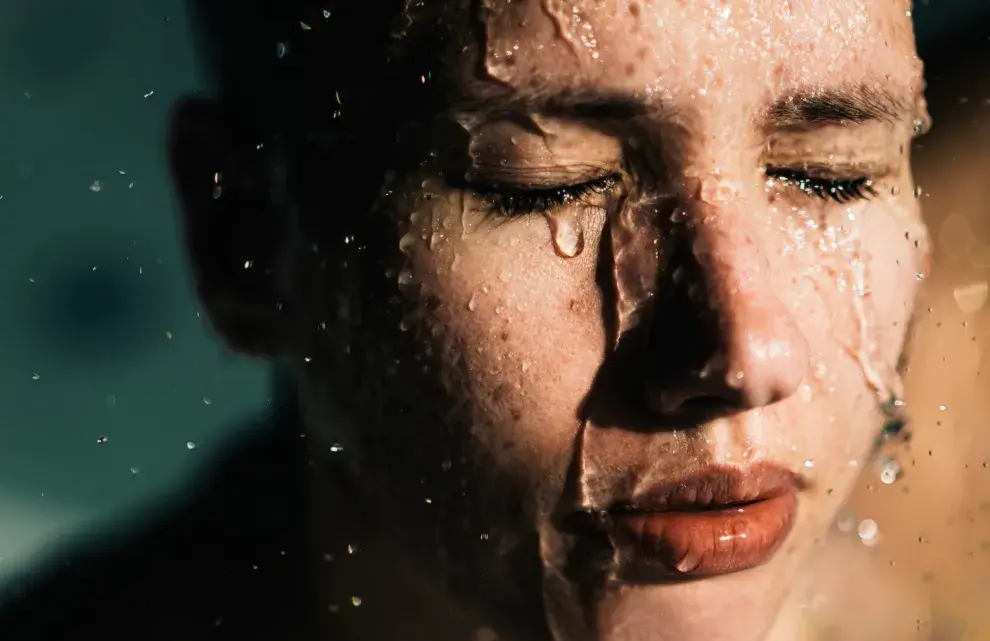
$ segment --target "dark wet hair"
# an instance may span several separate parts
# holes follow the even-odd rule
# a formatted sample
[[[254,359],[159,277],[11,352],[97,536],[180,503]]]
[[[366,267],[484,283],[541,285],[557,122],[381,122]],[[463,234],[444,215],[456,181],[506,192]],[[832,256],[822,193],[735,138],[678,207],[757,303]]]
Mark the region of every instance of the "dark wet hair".
[[[418,46],[410,50],[395,46],[412,28],[428,32],[432,26],[413,18],[428,4],[438,6],[436,0],[229,0],[188,0],[200,49],[222,106],[232,117],[261,134],[289,134],[298,129],[325,126],[331,120],[341,120],[348,129],[359,125],[362,118],[377,117],[409,91],[414,90],[427,70],[423,67],[431,52],[426,39],[417,39]],[[366,91],[373,86],[373,95]]]

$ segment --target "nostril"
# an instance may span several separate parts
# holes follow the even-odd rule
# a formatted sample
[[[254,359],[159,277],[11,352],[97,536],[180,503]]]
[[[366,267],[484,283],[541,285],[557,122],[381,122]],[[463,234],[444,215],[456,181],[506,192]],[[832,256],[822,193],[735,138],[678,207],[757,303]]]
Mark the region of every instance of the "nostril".
[[[688,398],[679,405],[679,410],[691,413],[726,413],[739,404],[731,402],[723,397],[712,395],[705,395]]]
[[[673,387],[665,389],[648,389],[647,394],[648,405],[651,411],[661,415],[696,418],[737,413],[741,410],[741,398],[735,395],[734,390],[726,390],[726,394],[718,393],[713,393],[709,390],[689,389]]]

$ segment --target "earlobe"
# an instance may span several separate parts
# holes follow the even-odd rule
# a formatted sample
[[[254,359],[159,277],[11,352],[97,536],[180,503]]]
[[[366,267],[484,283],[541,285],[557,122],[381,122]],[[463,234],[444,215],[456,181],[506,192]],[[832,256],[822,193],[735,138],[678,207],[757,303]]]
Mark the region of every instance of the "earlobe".
[[[174,106],[169,125],[167,145],[172,182],[179,200],[186,251],[192,268],[197,292],[215,329],[232,349],[254,356],[275,357],[281,350],[281,315],[274,278],[274,262],[281,233],[276,214],[270,208],[265,190],[263,155],[249,136],[232,126],[232,122],[215,103],[202,99],[187,99]]]

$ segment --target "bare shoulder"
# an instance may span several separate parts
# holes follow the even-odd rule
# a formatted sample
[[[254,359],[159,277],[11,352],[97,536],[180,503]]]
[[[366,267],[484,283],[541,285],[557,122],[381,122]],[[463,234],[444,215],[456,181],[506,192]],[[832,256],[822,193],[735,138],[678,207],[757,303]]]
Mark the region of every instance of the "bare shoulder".
[[[920,580],[903,577],[886,557],[882,545],[874,548],[865,546],[855,537],[834,533],[819,550],[810,575],[803,610],[811,633],[809,641],[921,641],[930,639],[930,600],[927,588]]]

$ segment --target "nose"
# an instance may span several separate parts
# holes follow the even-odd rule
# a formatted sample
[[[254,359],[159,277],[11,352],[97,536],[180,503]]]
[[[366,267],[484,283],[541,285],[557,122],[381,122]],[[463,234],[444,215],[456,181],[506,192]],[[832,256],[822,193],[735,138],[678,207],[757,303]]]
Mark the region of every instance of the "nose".
[[[754,217],[731,203],[712,204],[695,199],[685,205],[686,223],[679,231],[667,270],[667,283],[661,283],[650,330],[651,375],[647,381],[647,398],[652,410],[667,414],[715,404],[739,411],[768,406],[792,396],[798,389],[808,368],[808,342],[781,296],[779,273],[772,273],[765,247],[767,232],[762,231]]]

